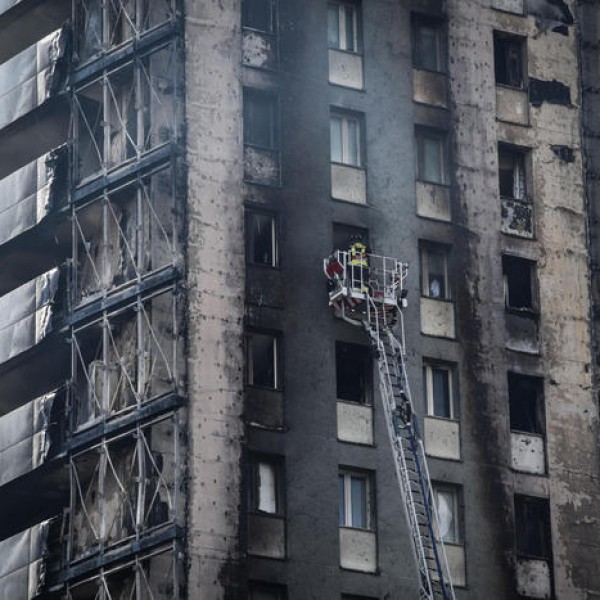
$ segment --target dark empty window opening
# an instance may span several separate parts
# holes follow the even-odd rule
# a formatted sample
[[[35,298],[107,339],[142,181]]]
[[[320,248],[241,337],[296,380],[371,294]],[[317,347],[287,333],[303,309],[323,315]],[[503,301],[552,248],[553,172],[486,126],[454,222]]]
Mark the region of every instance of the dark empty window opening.
[[[505,145],[500,145],[498,150],[499,170],[499,189],[501,197],[522,200],[527,200],[526,171],[526,156],[524,152],[517,150]]]
[[[248,384],[250,385],[273,389],[279,389],[278,360],[278,340],[276,336],[269,334],[253,333],[248,335],[247,340],[247,372]]]
[[[551,544],[549,510],[548,500],[534,497],[515,495],[515,530],[517,554],[522,557],[549,560],[551,556]]]
[[[276,222],[275,216],[252,210],[246,210],[246,259],[248,263],[270,267],[275,267],[277,263]]]
[[[369,234],[367,229],[336,223],[333,226],[333,251],[339,250],[348,251],[354,240],[360,238],[369,250]]]
[[[495,77],[498,84],[519,88],[524,88],[524,58],[525,38],[496,32],[494,38]]]
[[[267,93],[250,90],[244,90],[244,108],[243,112],[244,122],[244,143],[256,147],[266,149],[276,149],[278,145],[277,106],[276,97]]]
[[[542,381],[540,378],[512,373],[508,373],[508,387],[510,418],[510,426],[511,430],[543,435],[544,433],[544,411],[543,388]]]
[[[446,48],[445,29],[443,21],[413,14],[412,27],[413,65],[415,68],[438,72],[445,72],[446,68]]]
[[[244,27],[267,33],[273,33],[275,30],[275,4],[274,0],[244,0],[242,6],[242,22]]]
[[[338,399],[354,402],[365,403],[369,402],[369,396],[371,369],[371,360],[369,348],[361,345],[340,342],[336,342],[336,394]]]
[[[531,311],[535,311],[534,279],[535,263],[528,260],[512,256],[503,256],[503,272],[505,292],[505,303],[507,308]]]
[[[284,600],[287,598],[285,586],[256,582],[250,582],[248,600]]]

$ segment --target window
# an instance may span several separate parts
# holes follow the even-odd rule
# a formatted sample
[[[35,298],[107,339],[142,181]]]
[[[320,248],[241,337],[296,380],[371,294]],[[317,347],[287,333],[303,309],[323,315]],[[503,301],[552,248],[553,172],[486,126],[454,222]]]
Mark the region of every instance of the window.
[[[417,178],[422,181],[438,184],[446,184],[448,180],[447,167],[447,145],[445,132],[424,128],[418,128],[416,131],[416,164]]]
[[[246,261],[251,264],[271,267],[275,267],[278,263],[276,229],[276,220],[274,216],[269,214],[250,209],[246,209],[245,222],[246,230],[245,234],[246,250]]]
[[[278,338],[274,335],[263,333],[252,333],[247,336],[247,383],[250,385],[273,389],[278,389],[280,385],[279,377]]]
[[[361,118],[357,115],[338,113],[331,113],[330,124],[331,161],[337,163],[358,167],[362,165],[361,154]]]
[[[438,529],[436,532],[436,539],[446,542],[455,543],[460,543],[459,518],[459,489],[455,486],[433,484],[433,492],[438,520]]]
[[[265,513],[273,515],[283,515],[283,468],[282,461],[277,457],[250,456],[250,472],[248,494],[248,503],[249,509],[253,512]]]
[[[547,499],[515,495],[515,537],[517,554],[521,557],[550,560],[551,556],[551,545],[549,503]]]
[[[448,251],[444,247],[438,246],[426,246],[421,249],[422,296],[438,299],[450,299],[450,292],[448,282]]]
[[[438,72],[446,72],[446,41],[445,30],[443,21],[438,20],[419,15],[413,15],[412,23],[413,65],[415,68],[428,70]]]
[[[242,19],[243,27],[252,29],[266,33],[272,33],[276,30],[275,21],[275,0],[243,0],[242,7]]]
[[[339,474],[339,526],[364,529],[372,529],[372,501],[371,497],[372,489],[372,479],[370,474],[363,472],[341,470]]]
[[[244,144],[265,149],[277,149],[279,142],[278,138],[277,109],[277,101],[274,95],[261,91],[245,89],[243,99],[244,105],[243,109],[244,127]]]
[[[511,430],[543,435],[544,431],[544,413],[543,380],[540,378],[512,373],[508,373],[508,388],[510,419],[510,426]]]
[[[348,250],[351,245],[351,239],[356,239],[361,238],[369,249],[369,234],[368,229],[335,223],[333,226],[333,245],[332,250]]]
[[[454,369],[452,366],[435,363],[426,363],[423,367],[424,388],[425,392],[427,410],[428,414],[433,416],[450,419],[454,418],[454,389],[453,391]]]
[[[504,282],[505,304],[507,308],[533,312],[536,308],[536,300],[534,290],[535,268],[535,262],[518,257],[505,255],[503,258],[503,274]]]
[[[368,347],[359,345],[340,342],[336,342],[336,394],[338,399],[354,402],[367,403],[369,400],[369,394],[371,375],[371,355]]]
[[[525,38],[518,36],[495,32],[494,39],[495,76],[497,84],[520,88],[524,88],[524,60]]]
[[[328,4],[328,46],[335,49],[358,53],[360,46],[360,35],[359,8],[358,4],[349,2],[337,2]]]
[[[526,157],[526,152],[501,144],[498,149],[499,175],[499,188],[501,197],[527,201]]]

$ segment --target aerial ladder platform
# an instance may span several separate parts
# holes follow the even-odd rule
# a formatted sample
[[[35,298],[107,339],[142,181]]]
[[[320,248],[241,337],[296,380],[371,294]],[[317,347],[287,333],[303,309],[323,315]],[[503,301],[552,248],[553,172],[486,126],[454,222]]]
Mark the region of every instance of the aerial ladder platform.
[[[406,306],[406,283],[408,264],[395,259],[367,253],[357,255],[355,251],[338,250],[324,260],[324,271],[328,280],[329,304],[336,316],[355,326],[362,327],[369,337],[379,377],[379,388],[403,507],[411,539],[416,568],[418,572],[419,600],[456,600],[442,540],[436,538],[438,519],[424,448],[412,402],[406,367],[406,352],[403,310]]]

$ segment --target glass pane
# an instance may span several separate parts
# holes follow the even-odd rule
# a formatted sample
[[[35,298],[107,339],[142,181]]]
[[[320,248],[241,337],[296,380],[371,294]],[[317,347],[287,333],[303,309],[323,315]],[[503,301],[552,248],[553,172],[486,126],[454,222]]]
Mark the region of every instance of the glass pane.
[[[357,121],[351,119],[347,119],[348,131],[348,155],[346,163],[347,164],[355,166],[359,166],[360,163],[359,158],[359,149],[358,134],[359,130]]]
[[[352,520],[351,526],[359,528],[367,528],[367,507],[366,478],[351,476],[351,498]]]
[[[275,365],[275,338],[267,335],[260,335],[256,334],[251,336],[250,341],[250,384],[271,388],[276,388]]]
[[[334,48],[340,48],[339,39],[339,10],[337,5],[328,5],[328,46]]]
[[[435,29],[424,25],[419,25],[416,34],[415,61],[416,66],[425,69],[434,70],[438,70],[437,57],[437,38]]]
[[[342,526],[346,525],[345,516],[345,498],[344,479],[344,475],[339,475],[338,479],[339,505],[339,525]]]
[[[272,32],[271,0],[245,0],[243,4],[243,26],[266,32]]]
[[[433,413],[435,416],[447,418],[451,418],[450,401],[449,376],[449,371],[445,369],[432,368],[432,377]]]
[[[446,298],[445,267],[446,266],[445,255],[442,253],[429,251],[428,254],[428,289],[429,297],[434,298]]]
[[[331,155],[331,161],[341,163],[342,161],[342,120],[338,117],[331,117],[330,124],[330,133]]]
[[[421,174],[424,180],[435,183],[443,183],[442,161],[443,159],[442,147],[442,143],[439,138],[423,137],[423,171]]]
[[[275,135],[274,105],[273,101],[270,97],[260,96],[247,96],[245,99],[244,112],[244,143],[266,148],[274,148],[276,144]]]
[[[454,512],[454,496],[452,492],[438,490],[436,495],[437,497],[437,507],[439,527],[438,537],[445,542],[457,542],[455,517]]]
[[[345,17],[345,45],[344,49],[350,51],[356,51],[355,39],[354,30],[354,18],[355,12],[353,7],[347,6],[343,8]]]
[[[267,215],[253,214],[250,216],[249,231],[249,241],[249,261],[255,264],[259,264],[269,266],[274,266],[274,237],[273,218]]]

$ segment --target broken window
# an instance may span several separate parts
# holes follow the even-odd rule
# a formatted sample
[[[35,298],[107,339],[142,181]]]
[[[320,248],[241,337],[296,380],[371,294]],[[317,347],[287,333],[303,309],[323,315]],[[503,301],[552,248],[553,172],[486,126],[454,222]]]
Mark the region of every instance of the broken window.
[[[350,248],[351,244],[350,240],[360,237],[368,248],[369,246],[369,234],[368,229],[336,223],[333,226],[333,245],[332,250],[347,250]]]
[[[446,133],[442,131],[418,127],[415,132],[416,138],[416,166],[417,178],[421,181],[439,184],[444,184],[448,183],[447,163],[447,137]]]
[[[444,22],[438,19],[435,19],[420,15],[413,15],[412,24],[412,37],[413,65],[415,68],[438,72],[446,72],[446,39]]]
[[[550,513],[548,500],[543,498],[515,495],[514,503],[515,509],[515,537],[517,554],[521,557],[549,560],[551,556]]]
[[[245,234],[246,248],[246,261],[251,264],[272,267],[277,266],[278,260],[277,253],[276,230],[276,218],[272,215],[251,209],[246,209],[246,230]]]
[[[265,33],[272,33],[276,30],[275,17],[275,0],[244,0],[242,4],[242,21],[243,27],[253,29]]]
[[[280,386],[278,370],[278,339],[274,334],[260,333],[252,333],[247,336],[247,382],[249,385],[262,387],[272,389],[278,389]]]
[[[428,245],[421,248],[421,266],[422,288],[422,295],[426,297],[438,299],[450,299],[450,291],[448,283],[448,250],[441,246]]]
[[[275,95],[262,91],[245,89],[243,99],[244,105],[243,109],[244,127],[244,144],[258,148],[270,150],[277,149],[279,145],[277,99]]]
[[[362,166],[363,161],[361,155],[361,138],[362,120],[361,116],[353,113],[332,112],[330,120],[330,128],[331,162],[338,163],[358,167]]]
[[[373,504],[371,496],[372,492],[372,474],[365,472],[357,471],[341,470],[338,477],[339,491],[339,526],[365,529],[373,529],[373,521],[372,510]]]
[[[500,144],[498,148],[499,178],[500,197],[521,200],[527,200],[526,156],[525,152],[504,144]]]
[[[520,310],[533,311],[537,308],[536,301],[534,284],[535,276],[535,262],[518,257],[505,255],[502,260],[504,285],[505,303],[507,308]]]
[[[283,465],[280,458],[271,456],[250,456],[250,463],[249,484],[248,491],[249,509],[254,512],[265,513],[275,515],[283,515]]]
[[[525,38],[518,36],[495,32],[494,35],[494,46],[495,76],[497,84],[520,88],[524,88],[524,72]]]
[[[511,430],[543,435],[545,430],[544,423],[544,412],[543,381],[541,378],[513,373],[508,373],[508,389],[510,416],[510,426]]]
[[[328,47],[335,49],[344,50],[350,52],[358,53],[360,48],[360,4],[353,2],[333,2],[328,4]]]
[[[371,357],[369,348],[361,345],[340,342],[336,342],[336,393],[337,399],[354,402],[367,403],[369,400],[369,394],[371,374]]]
[[[249,591],[248,600],[285,600],[287,597],[285,586],[270,584],[259,582],[249,582]]]
[[[438,526],[435,535],[436,539],[446,542],[455,543],[460,543],[459,514],[459,488],[455,486],[439,484],[433,484],[433,493],[438,521]]]
[[[429,415],[438,417],[451,419],[455,417],[454,412],[454,368],[449,365],[445,365],[437,363],[425,363],[423,367],[424,388],[425,392],[427,411]]]

